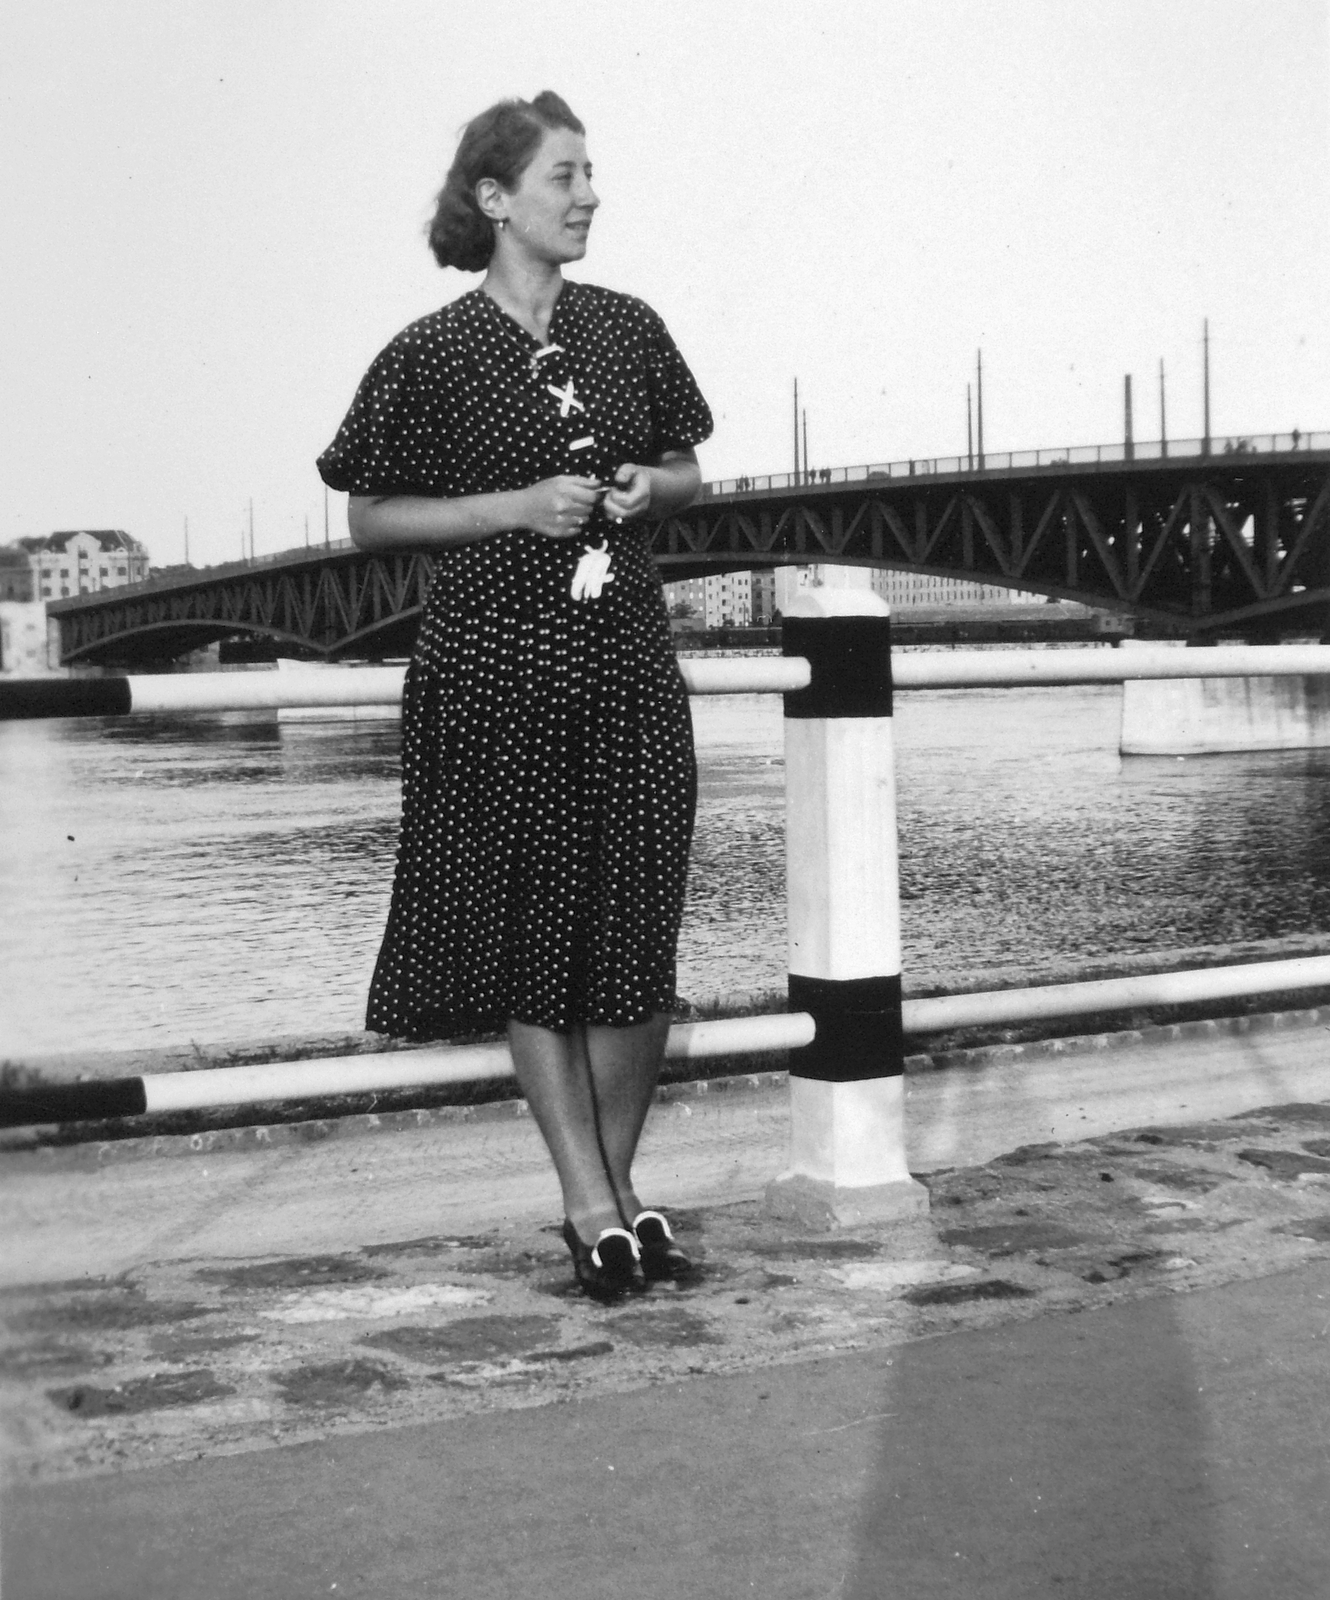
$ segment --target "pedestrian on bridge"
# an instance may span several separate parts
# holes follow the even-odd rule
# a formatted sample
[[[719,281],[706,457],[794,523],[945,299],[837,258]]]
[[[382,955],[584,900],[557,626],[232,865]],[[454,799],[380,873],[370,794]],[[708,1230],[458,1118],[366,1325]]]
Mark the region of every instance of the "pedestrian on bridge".
[[[349,529],[362,550],[427,553],[436,565],[403,693],[403,823],[389,920],[370,992],[366,1026],[394,1036],[431,1040],[506,1029],[519,1083],[549,1147],[563,1190],[565,1237],[583,1290],[602,1299],[690,1269],[663,1216],[643,1206],[632,1185],[631,1165],[661,1067],[676,991],[676,951],[697,788],[689,708],[644,524],[687,507],[701,489],[694,447],[712,432],[708,407],[660,317],[639,299],[562,277],[563,266],[582,259],[597,206],[582,124],[555,93],[496,104],[467,124],[439,198],[428,241],[440,266],[485,274],[480,285],[403,330],[374,361],[319,469],[329,487],[349,493]]]

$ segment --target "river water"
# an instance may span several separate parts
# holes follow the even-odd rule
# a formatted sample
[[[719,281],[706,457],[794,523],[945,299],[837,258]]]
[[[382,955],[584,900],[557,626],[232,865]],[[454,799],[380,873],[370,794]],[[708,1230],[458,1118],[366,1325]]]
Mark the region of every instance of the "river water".
[[[386,911],[397,827],[399,731],[394,723],[292,723],[241,715],[0,724],[0,1059],[42,1052],[210,1043],[357,1029]],[[896,718],[905,972],[983,973],[983,968],[1330,931],[1330,752],[1121,759],[1117,753],[1120,690],[1110,687],[902,693]],[[692,1000],[784,986],[783,798],[780,699],[755,695],[694,700],[702,792],[680,961],[680,993]]]

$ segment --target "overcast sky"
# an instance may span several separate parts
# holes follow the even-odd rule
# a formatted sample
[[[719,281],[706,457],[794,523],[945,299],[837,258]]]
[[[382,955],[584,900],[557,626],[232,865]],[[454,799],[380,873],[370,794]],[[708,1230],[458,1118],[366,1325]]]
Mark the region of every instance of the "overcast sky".
[[[157,564],[181,560],[186,516],[196,563],[236,558],[251,496],[260,553],[322,537],[324,500],[313,459],[332,435],[370,358],[403,325],[480,282],[434,266],[421,234],[463,122],[497,97],[556,88],[585,121],[603,203],[577,276],[642,295],[665,316],[717,414],[702,466],[708,478],[791,467],[790,384],[798,374],[814,466],[883,461],[964,449],[966,383],[982,346],[989,449],[1092,443],[1121,437],[1123,373],[1135,374],[1138,438],[1157,434],[1157,362],[1167,362],[1170,435],[1201,433],[1201,321],[1210,317],[1216,434],[1330,427],[1330,52],[1323,0],[836,0],[798,5],[740,0],[361,0],[44,0],[10,9],[2,64],[8,304],[2,340],[6,459],[1,540],[78,526],[120,527],[146,542]],[[332,497],[332,536],[345,533],[342,497]]]

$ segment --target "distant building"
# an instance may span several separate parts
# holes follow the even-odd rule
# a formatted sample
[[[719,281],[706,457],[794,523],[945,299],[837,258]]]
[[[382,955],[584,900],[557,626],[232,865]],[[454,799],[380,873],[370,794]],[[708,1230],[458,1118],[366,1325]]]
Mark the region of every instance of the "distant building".
[[[698,626],[704,626],[705,600],[705,580],[701,577],[665,583],[664,588],[666,602],[671,618],[677,622],[695,621]]]
[[[709,574],[704,578],[705,590],[704,615],[707,629],[748,627],[752,619],[752,593],[751,572],[743,571],[731,573]]]
[[[712,629],[770,625],[775,604],[775,577],[772,571],[745,571],[671,582],[665,585],[666,601],[676,629],[692,626]]]
[[[998,605],[1043,599],[1001,586],[894,569],[848,567],[837,565],[810,565],[727,573],[665,584],[666,601],[677,628],[694,618],[707,628],[769,626],[778,613],[783,615],[796,591],[807,586],[869,587],[896,610],[912,606]]]
[[[884,598],[893,609],[912,606],[1008,604],[1017,599],[1017,591],[1007,587],[908,571],[874,568],[873,573],[873,590]]]
[[[48,672],[48,631],[45,605],[39,601],[0,600],[0,677],[29,677],[40,676]]]
[[[847,572],[865,572],[869,575],[868,586],[884,598],[893,610],[911,607],[937,607],[951,605],[1003,605],[1040,597],[1027,595],[1007,587],[910,571],[882,568],[846,568],[833,565],[812,565],[776,569],[776,607],[784,614],[794,594],[803,587],[845,586]]]
[[[35,578],[29,552],[20,546],[0,547],[0,601],[17,602],[29,602],[33,600]]]
[[[142,581],[149,576],[149,554],[144,546],[121,530],[75,530],[54,533],[42,539],[22,539],[19,544],[27,550],[34,579],[34,600],[62,599]]]
[[[774,569],[759,569],[751,572],[751,621],[756,626],[771,626],[776,608],[776,578]]]

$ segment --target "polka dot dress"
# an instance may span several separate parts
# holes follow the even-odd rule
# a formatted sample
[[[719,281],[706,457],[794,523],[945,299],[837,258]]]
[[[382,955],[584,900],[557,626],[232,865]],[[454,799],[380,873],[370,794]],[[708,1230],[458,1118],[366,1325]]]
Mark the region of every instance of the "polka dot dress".
[[[674,1005],[676,954],[696,793],[689,707],[672,648],[662,591],[641,524],[615,524],[597,510],[581,537],[556,541],[522,529],[441,551],[407,678],[403,706],[403,818],[391,912],[370,992],[367,1028],[419,1040],[502,1028],[510,1017],[565,1033],[582,1024],[633,1026]],[[375,360],[319,469],[330,487],[355,494],[461,496],[519,488],[565,472],[611,481],[618,467],[696,444],[711,434],[710,412],[661,320],[642,301],[588,285],[564,283],[543,347],[479,288],[409,327]],[[598,596],[573,597],[573,580],[587,548],[604,543],[611,565]]]

